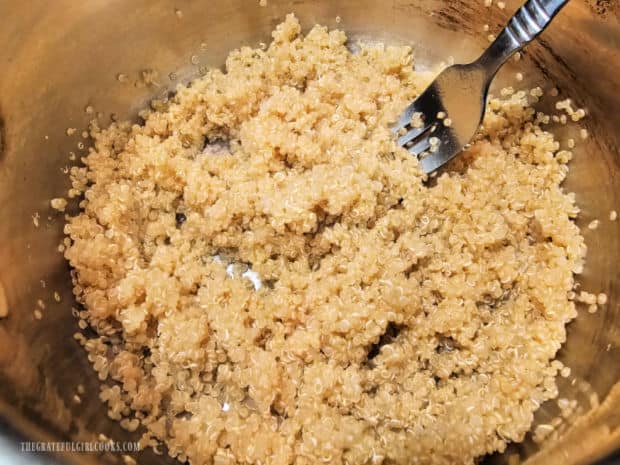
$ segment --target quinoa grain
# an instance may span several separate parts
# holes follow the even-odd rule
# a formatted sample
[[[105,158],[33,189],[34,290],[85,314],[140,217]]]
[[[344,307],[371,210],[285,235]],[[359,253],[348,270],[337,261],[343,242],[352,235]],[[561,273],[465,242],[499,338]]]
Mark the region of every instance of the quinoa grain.
[[[214,68],[187,87],[180,86],[165,108],[145,111],[143,125],[115,121],[106,129],[92,131],[94,146],[85,157],[85,166],[71,168],[73,188],[84,193],[80,214],[70,218],[64,230],[71,239],[64,253],[74,270],[74,293],[85,308],[79,326],[90,326],[96,336],[76,335],[102,381],[101,399],[108,404],[109,415],[127,427],[146,429],[142,441],[155,449],[164,442],[172,456],[194,463],[292,463],[407,464],[414,455],[421,463],[465,464],[523,438],[537,405],[556,396],[558,365],[551,363],[566,336],[565,325],[576,316],[575,303],[566,297],[574,287],[573,270],[582,270],[586,245],[573,221],[578,211],[573,197],[561,191],[568,157],[554,157],[559,145],[552,134],[542,129],[523,91],[491,98],[483,129],[473,144],[429,187],[414,157],[396,144],[389,127],[433,77],[414,70],[409,47],[363,46],[357,55],[347,50],[345,33],[316,26],[304,38],[292,14],[273,32],[273,43],[266,50],[244,47],[229,54],[225,73]],[[225,150],[204,151],[204,146],[225,139]],[[250,270],[262,280],[259,288],[242,275]],[[536,439],[552,433],[552,425],[537,427]]]

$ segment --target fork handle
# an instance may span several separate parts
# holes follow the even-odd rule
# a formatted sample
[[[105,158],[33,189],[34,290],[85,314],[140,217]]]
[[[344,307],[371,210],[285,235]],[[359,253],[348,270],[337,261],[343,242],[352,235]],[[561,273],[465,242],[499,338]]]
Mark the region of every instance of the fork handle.
[[[544,30],[559,11],[567,4],[569,0],[528,0],[513,16],[497,38],[476,62],[481,65],[492,75],[515,53],[529,43]]]

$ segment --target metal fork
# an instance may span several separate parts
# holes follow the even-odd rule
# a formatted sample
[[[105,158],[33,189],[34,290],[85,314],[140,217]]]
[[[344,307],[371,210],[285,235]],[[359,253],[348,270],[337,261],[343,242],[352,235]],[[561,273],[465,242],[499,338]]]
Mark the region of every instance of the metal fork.
[[[515,14],[501,33],[479,59],[469,64],[459,64],[446,68],[424,92],[404,111],[394,129],[399,136],[398,143],[420,158],[420,164],[423,171],[428,174],[441,167],[457,155],[470,141],[482,123],[490,84],[500,67],[516,52],[520,50],[543,31],[568,0],[529,0]]]

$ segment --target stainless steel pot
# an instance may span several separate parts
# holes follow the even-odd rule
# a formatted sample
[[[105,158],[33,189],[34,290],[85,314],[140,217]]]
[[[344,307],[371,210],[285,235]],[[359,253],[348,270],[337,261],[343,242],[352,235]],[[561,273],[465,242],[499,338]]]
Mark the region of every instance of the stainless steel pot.
[[[121,441],[133,437],[107,418],[104,406],[98,399],[98,381],[83,352],[71,336],[78,328],[71,312],[72,300],[68,268],[57,248],[62,238],[63,217],[49,209],[49,199],[63,195],[68,186],[66,167],[72,164],[69,153],[82,154],[80,132],[97,112],[108,123],[112,112],[120,118],[136,118],[137,111],[152,97],[166,94],[175,84],[168,75],[175,73],[179,82],[199,75],[201,66],[221,66],[229,50],[240,45],[267,42],[271,30],[286,12],[294,11],[306,27],[316,23],[345,28],[353,38],[415,44],[418,63],[427,64],[454,57],[457,62],[472,59],[487,44],[485,23],[494,33],[518,5],[516,0],[508,0],[506,10],[485,7],[483,0],[271,0],[262,8],[257,0],[92,0],[77,2],[70,0],[0,0],[0,311],[8,309],[8,316],[0,321],[0,412],[3,430],[14,429],[22,437],[43,440],[92,439],[100,432]],[[559,428],[567,431],[538,445],[529,440],[507,453],[487,460],[502,463],[512,452],[539,464],[588,464],[614,450],[620,443],[620,388],[616,384],[620,378],[620,223],[608,220],[610,210],[620,210],[620,84],[620,7],[614,0],[573,0],[541,39],[530,46],[523,61],[502,72],[504,83],[511,80],[518,67],[526,76],[526,83],[550,88],[554,84],[590,111],[587,123],[591,138],[578,149],[565,189],[575,192],[583,213],[578,222],[582,226],[600,218],[600,229],[583,228],[589,248],[587,267],[580,279],[583,288],[609,294],[609,302],[595,315],[581,309],[579,318],[570,327],[568,340],[559,357],[573,370],[569,379],[559,379],[561,397],[580,401],[579,419],[572,418]],[[118,461],[119,457],[66,453],[61,460],[82,464]],[[549,402],[538,413],[536,422],[545,423],[557,416],[557,404]],[[140,73],[146,69],[158,72],[155,82],[145,86]],[[144,463],[160,464],[170,460],[143,451]],[[86,386],[81,403],[74,401],[77,384]],[[79,129],[74,137],[65,134],[68,127]],[[32,314],[37,307],[43,316],[39,321]],[[568,137],[570,129],[562,128],[559,135]]]

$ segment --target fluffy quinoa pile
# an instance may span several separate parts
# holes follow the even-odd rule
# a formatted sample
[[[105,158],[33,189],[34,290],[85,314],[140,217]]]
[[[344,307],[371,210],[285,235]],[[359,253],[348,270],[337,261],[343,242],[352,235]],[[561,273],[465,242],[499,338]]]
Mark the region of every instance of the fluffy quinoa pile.
[[[83,308],[79,315],[93,330],[80,338],[103,383],[101,398],[108,403],[110,416],[131,431],[141,428],[143,445],[166,444],[169,454],[191,464],[473,464],[478,457],[523,439],[541,402],[557,396],[555,377],[562,364],[553,360],[566,336],[565,325],[577,315],[571,295],[575,273],[581,272],[586,248],[574,220],[578,213],[574,197],[561,189],[571,155],[543,128],[545,116],[535,113],[530,92],[511,92],[490,101],[484,127],[471,147],[438,177],[427,181],[414,157],[397,145],[390,127],[404,107],[424,89],[434,75],[414,70],[410,47],[364,46],[354,55],[346,46],[345,33],[316,26],[305,37],[291,14],[273,33],[273,41],[265,50],[243,47],[230,53],[224,71],[215,69],[178,90],[169,102],[143,112],[143,124],[113,123],[108,129],[91,128],[95,144],[81,166],[72,169],[72,195],[83,195],[79,211],[64,228],[72,243],[64,253],[73,268],[74,291]],[[251,281],[248,269],[261,279]]]

